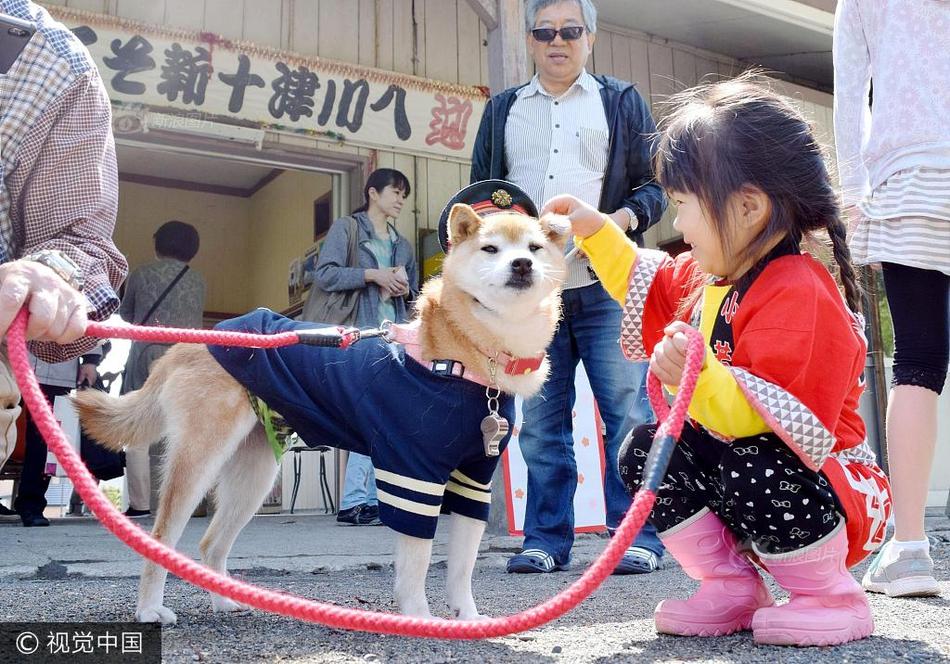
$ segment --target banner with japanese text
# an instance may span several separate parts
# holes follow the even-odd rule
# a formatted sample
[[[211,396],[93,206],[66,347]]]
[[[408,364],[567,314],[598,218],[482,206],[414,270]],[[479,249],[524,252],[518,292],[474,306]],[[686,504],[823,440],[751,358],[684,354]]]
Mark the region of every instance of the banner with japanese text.
[[[48,11],[68,26],[91,51],[113,102],[214,121],[324,136],[356,146],[468,160],[487,95],[481,88],[453,84],[227,40],[213,34],[184,31],[54,6]]]

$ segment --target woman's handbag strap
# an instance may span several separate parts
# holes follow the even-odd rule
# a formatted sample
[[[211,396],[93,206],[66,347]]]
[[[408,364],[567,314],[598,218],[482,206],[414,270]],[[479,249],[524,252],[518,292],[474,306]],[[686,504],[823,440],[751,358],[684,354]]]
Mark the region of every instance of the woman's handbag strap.
[[[144,325],[151,317],[169,293],[189,269],[189,265],[186,264],[158,297],[144,317],[138,322],[138,325]]]

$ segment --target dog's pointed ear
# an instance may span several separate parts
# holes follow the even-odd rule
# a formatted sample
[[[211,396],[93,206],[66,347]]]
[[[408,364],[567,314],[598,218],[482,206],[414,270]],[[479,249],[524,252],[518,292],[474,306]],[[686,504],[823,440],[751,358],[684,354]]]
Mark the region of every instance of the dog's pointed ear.
[[[458,245],[476,233],[480,225],[482,220],[471,206],[461,203],[457,203],[451,208],[448,219],[448,225],[450,245],[454,247]]]
[[[550,213],[546,213],[539,218],[539,223],[544,233],[550,241],[563,250],[571,234],[571,225],[569,220],[566,216]]]

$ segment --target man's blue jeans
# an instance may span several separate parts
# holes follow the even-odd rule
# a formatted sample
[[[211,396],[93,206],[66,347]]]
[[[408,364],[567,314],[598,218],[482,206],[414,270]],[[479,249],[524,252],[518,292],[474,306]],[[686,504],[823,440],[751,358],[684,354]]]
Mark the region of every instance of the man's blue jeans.
[[[343,490],[340,506],[340,510],[348,509],[364,503],[374,505],[378,504],[374,469],[371,457],[350,451],[347,460]]]
[[[551,554],[558,564],[568,563],[574,539],[573,501],[577,483],[577,469],[573,451],[572,411],[575,401],[575,373],[579,361],[583,361],[606,430],[605,443],[606,470],[605,483],[606,522],[609,530],[618,526],[631,502],[619,476],[618,451],[625,436],[634,427],[654,420],[646,394],[646,362],[633,363],[623,357],[619,344],[622,310],[598,282],[587,287],[564,290],[562,319],[554,338],[547,350],[552,370],[541,391],[524,403],[519,445],[527,466],[528,485],[524,532],[524,549],[541,549]],[[664,551],[654,528],[646,524],[634,543],[661,556]]]

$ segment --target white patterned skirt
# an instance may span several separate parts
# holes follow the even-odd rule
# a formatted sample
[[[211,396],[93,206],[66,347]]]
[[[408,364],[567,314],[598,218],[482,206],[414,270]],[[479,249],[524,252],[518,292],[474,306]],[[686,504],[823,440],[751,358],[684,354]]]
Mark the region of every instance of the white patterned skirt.
[[[887,262],[942,272],[950,276],[950,170],[915,168],[897,172],[873,191],[860,205],[862,215],[850,236],[850,246],[854,263],[859,264]]]

